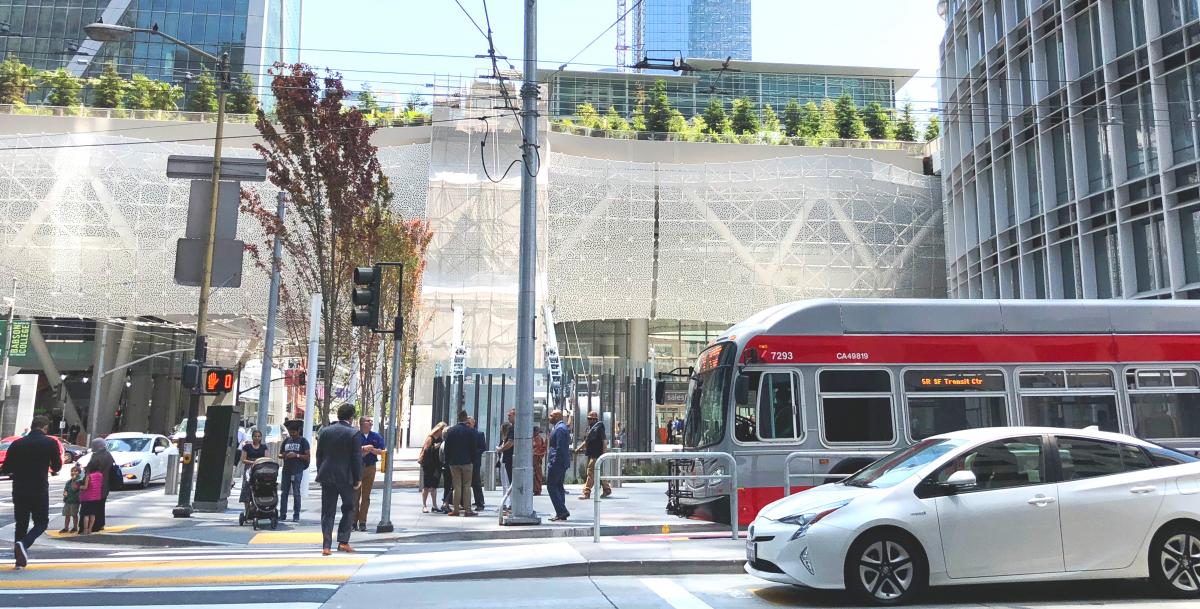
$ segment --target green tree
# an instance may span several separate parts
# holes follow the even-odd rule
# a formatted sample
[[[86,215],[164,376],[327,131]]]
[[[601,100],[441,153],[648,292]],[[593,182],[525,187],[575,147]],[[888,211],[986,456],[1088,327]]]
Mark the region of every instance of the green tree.
[[[763,131],[771,133],[777,133],[781,132],[781,124],[778,116],[770,104],[764,106],[762,113],[762,127]]]
[[[114,62],[109,62],[104,68],[93,89],[93,106],[101,108],[119,108],[123,106],[125,94],[129,87],[129,82],[117,72]]]
[[[877,102],[872,101],[867,106],[863,114],[863,123],[871,140],[890,140],[895,139],[895,127],[892,112]]]
[[[48,87],[47,104],[54,106],[74,107],[81,104],[80,97],[83,87],[81,80],[63,68],[51,71],[43,71],[40,77],[41,81]]]
[[[381,108],[373,92],[369,83],[364,83],[356,98],[359,111],[367,115],[372,115],[381,113]]]
[[[784,133],[791,138],[800,135],[803,116],[803,111],[797,99],[791,99],[785,107],[783,117]]]
[[[733,100],[732,109],[731,126],[734,133],[740,135],[753,135],[758,133],[761,128],[760,120],[751,100],[747,98],[741,98]]]
[[[721,134],[730,129],[729,117],[726,113],[723,101],[716,97],[712,97],[702,116],[706,127],[706,133],[715,134]]]
[[[604,121],[592,104],[586,102],[577,106],[576,111],[576,116],[579,124],[588,129],[605,129]]]
[[[926,143],[937,139],[940,135],[940,120],[938,116],[935,115],[930,118],[925,131],[924,136]]]
[[[843,93],[836,103],[835,119],[838,137],[842,139],[867,139],[867,132],[861,116],[853,99],[849,93]]]
[[[839,138],[839,134],[837,126],[837,106],[832,100],[824,99],[816,116],[817,122],[817,129],[814,137],[819,140],[830,140]]]
[[[255,113],[260,102],[255,94],[255,87],[249,73],[242,72],[234,82],[228,95],[227,104],[227,111],[236,114],[251,114]]]
[[[634,109],[630,119],[631,127],[634,131],[641,132],[647,131],[647,126],[645,118],[645,114],[641,102]]]
[[[672,116],[675,111],[671,105],[667,92],[665,80],[658,79],[653,86],[650,95],[649,105],[645,113],[646,131],[657,133],[664,133],[670,131]]]
[[[31,89],[36,86],[37,72],[31,67],[14,58],[9,58],[0,63],[0,103],[21,105],[25,102],[25,98]]]
[[[915,120],[912,113],[913,107],[911,103],[906,103],[903,109],[903,112],[897,124],[895,135],[897,140],[912,142],[916,142],[918,134]]]
[[[188,111],[195,112],[217,112],[218,106],[216,83],[214,79],[207,69],[202,69],[201,74],[196,78],[191,91],[187,98],[186,105]]]
[[[630,125],[617,111],[615,107],[610,105],[609,109],[603,118],[605,128],[615,132],[628,132],[630,129]]]

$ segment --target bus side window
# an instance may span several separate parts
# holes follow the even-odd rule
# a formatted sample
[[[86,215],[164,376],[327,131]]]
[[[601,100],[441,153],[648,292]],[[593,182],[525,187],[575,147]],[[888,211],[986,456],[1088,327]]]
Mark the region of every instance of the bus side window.
[[[798,436],[797,429],[797,403],[794,376],[790,371],[763,374],[758,395],[758,438],[762,440],[794,439]]]

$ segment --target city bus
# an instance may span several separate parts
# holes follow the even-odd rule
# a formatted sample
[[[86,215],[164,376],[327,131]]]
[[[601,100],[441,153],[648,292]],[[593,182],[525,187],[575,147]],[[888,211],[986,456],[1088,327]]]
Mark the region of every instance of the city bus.
[[[1185,301],[834,299],[805,301],[775,306],[738,323],[708,345],[693,368],[686,399],[683,450],[726,452],[736,457],[739,522],[748,525],[763,506],[784,496],[784,465],[788,454],[799,452],[790,465],[792,492],[842,478],[884,455],[932,435],[965,428],[1013,425],[1091,427],[1134,435],[1191,453],[1200,452],[1200,303]],[[729,523],[729,480],[673,481],[668,490],[668,511],[683,516]],[[719,462],[680,460],[672,464],[675,472],[727,474]]]

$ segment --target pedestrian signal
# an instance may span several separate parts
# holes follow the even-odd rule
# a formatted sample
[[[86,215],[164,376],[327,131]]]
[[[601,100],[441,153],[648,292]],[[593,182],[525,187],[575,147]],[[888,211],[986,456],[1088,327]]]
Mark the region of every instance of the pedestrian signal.
[[[201,393],[208,395],[212,395],[234,391],[236,380],[235,370],[224,368],[205,368],[202,377]]]

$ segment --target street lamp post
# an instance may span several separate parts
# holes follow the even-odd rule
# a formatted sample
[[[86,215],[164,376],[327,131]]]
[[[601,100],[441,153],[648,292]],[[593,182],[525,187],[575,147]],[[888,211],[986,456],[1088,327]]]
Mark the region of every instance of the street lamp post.
[[[84,31],[91,39],[103,42],[113,42],[123,40],[135,33],[145,33],[158,36],[187,49],[191,52],[217,63],[218,109],[214,144],[209,222],[198,307],[194,353],[191,365],[199,368],[206,360],[206,331],[209,295],[211,287],[213,254],[218,213],[224,119],[226,102],[229,54],[225,52],[218,57],[159,30],[156,23],[152,28],[142,28],[100,23],[93,23],[84,27]],[[191,498],[195,465],[191,457],[197,441],[196,437],[201,399],[201,388],[198,382],[191,388],[188,410],[187,429],[183,454],[184,467],[181,478],[178,503],[172,514],[176,517],[185,518],[192,514]]]

